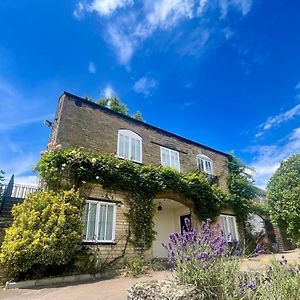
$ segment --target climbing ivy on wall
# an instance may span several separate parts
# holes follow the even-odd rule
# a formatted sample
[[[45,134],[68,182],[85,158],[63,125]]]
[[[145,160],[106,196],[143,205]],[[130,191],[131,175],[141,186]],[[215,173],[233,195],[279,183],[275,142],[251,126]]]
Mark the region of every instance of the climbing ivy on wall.
[[[164,191],[170,191],[175,192],[192,201],[194,213],[198,216],[199,219],[214,218],[219,215],[221,209],[225,202],[226,195],[216,186],[211,186],[202,172],[180,173],[173,169],[168,167],[145,165],[138,165],[128,160],[121,160],[112,155],[101,155],[90,152],[80,148],[65,150],[58,150],[44,153],[36,168],[39,173],[48,187],[53,190],[68,189],[74,186],[77,188],[84,188],[87,183],[98,183],[107,189],[126,192],[129,194],[129,201],[130,209],[127,215],[131,230],[134,234],[134,242],[136,246],[149,248],[154,240],[155,234],[153,220],[155,210],[153,200],[158,193]]]

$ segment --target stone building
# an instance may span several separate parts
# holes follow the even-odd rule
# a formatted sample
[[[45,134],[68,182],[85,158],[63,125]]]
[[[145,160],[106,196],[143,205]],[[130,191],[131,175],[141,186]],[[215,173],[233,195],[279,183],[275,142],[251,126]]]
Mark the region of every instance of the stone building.
[[[181,172],[194,171],[201,169],[206,174],[209,181],[217,182],[223,190],[227,192],[228,164],[229,155],[220,151],[161,129],[144,122],[139,121],[77,96],[65,92],[60,98],[51,136],[50,143],[60,144],[63,149],[75,147],[83,147],[93,152],[114,154],[121,159],[128,159],[138,164],[147,164],[169,166]],[[100,185],[92,185],[86,200],[86,204],[83,219],[85,225],[84,236],[84,243],[96,245],[102,252],[115,257],[122,255],[125,250],[127,254],[135,251],[126,238],[128,234],[128,222],[124,214],[129,211],[128,196],[124,193],[113,193],[103,189]],[[151,257],[161,258],[166,256],[166,252],[161,244],[168,241],[168,237],[171,232],[180,231],[185,217],[191,218],[193,225],[197,226],[197,222],[192,210],[192,205],[188,199],[184,199],[177,194],[164,193],[158,195],[154,201],[157,208],[154,219],[156,238],[147,254]],[[231,234],[232,238],[238,240],[239,238],[235,217],[231,211],[223,211],[218,219],[227,234]]]

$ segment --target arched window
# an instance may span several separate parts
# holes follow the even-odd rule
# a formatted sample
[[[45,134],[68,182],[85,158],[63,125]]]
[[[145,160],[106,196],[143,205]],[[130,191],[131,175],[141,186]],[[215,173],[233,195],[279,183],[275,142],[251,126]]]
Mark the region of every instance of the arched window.
[[[142,138],[137,134],[130,130],[122,129],[118,131],[118,152],[117,150],[118,157],[131,160],[135,162],[136,162],[142,163]]]
[[[201,154],[200,153],[197,157],[198,169],[203,171],[203,172],[207,174],[214,175],[213,163],[211,159],[205,155]]]

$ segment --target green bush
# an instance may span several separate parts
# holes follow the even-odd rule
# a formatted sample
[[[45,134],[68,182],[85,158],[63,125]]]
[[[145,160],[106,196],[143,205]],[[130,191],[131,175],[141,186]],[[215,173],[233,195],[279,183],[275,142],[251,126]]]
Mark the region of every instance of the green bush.
[[[136,277],[143,274],[146,274],[152,271],[160,271],[165,269],[165,267],[162,262],[153,259],[151,260],[147,260],[142,257],[144,256],[138,256],[136,257],[131,257],[126,259],[124,263],[124,268],[123,266],[122,274],[125,276]]]
[[[269,180],[267,187],[267,201],[270,212],[271,220],[282,229],[286,230],[293,242],[299,246],[300,246],[300,220],[299,216],[300,212],[300,171],[300,154],[297,154],[282,162],[280,166]]]
[[[260,272],[248,272],[241,274],[241,282],[240,293],[243,297],[239,299],[254,300],[271,300],[275,299],[288,300],[299,300],[300,282],[300,265],[288,265],[284,255],[280,261],[273,260],[272,263],[264,273]]]
[[[0,258],[0,262],[9,274],[14,276],[19,277],[25,274],[40,275],[48,269],[60,268],[68,263],[72,258],[80,246],[82,239],[82,229],[81,217],[83,204],[83,200],[78,193],[72,189],[68,191],[50,192],[43,191],[30,194],[26,200],[21,204],[15,206],[12,213],[14,218],[12,226],[8,229],[3,243],[1,249]]]
[[[242,272],[239,270],[242,259],[240,250],[238,244],[234,249],[227,241],[223,232],[212,228],[209,220],[203,223],[201,232],[198,232],[190,226],[190,221],[186,219],[185,223],[187,230],[182,233],[171,233],[169,243],[164,246],[168,252],[169,261],[173,266],[177,278],[180,283],[196,285],[203,295],[203,299],[218,300],[283,300],[298,300],[300,288],[300,265],[289,265],[284,255],[280,261],[273,260],[272,265],[263,271],[248,271]],[[258,244],[252,255],[259,255],[265,251]]]

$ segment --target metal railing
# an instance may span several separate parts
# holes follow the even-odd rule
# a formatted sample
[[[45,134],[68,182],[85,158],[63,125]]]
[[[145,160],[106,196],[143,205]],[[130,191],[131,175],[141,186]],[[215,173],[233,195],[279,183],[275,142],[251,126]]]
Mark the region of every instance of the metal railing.
[[[38,190],[38,188],[37,186],[33,186],[18,184],[14,184],[13,187],[10,197],[12,198],[25,199],[28,193],[34,192]]]
[[[1,212],[5,202],[9,201],[11,198],[20,199],[20,200],[25,199],[25,198],[29,193],[37,191],[40,188],[37,186],[32,186],[28,185],[16,184],[14,182],[14,177],[13,174],[8,184],[0,184],[0,212]]]

